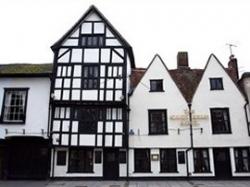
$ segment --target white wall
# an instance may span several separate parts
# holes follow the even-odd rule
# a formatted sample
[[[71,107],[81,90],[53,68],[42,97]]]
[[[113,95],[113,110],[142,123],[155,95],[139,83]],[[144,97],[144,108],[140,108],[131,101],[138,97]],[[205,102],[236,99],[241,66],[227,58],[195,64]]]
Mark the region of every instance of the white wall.
[[[27,102],[26,119],[25,124],[0,124],[0,138],[4,138],[8,136],[42,136],[41,131],[42,128],[45,132],[44,138],[45,137],[47,138],[48,118],[49,102],[50,86],[50,82],[49,78],[33,78],[30,77],[26,78],[0,78],[0,109],[2,109],[3,100],[4,94],[4,88],[29,88],[28,93]],[[5,134],[5,129],[8,129],[8,135]],[[25,135],[22,135],[23,129],[25,129]]]
[[[145,147],[149,148],[160,147],[189,147],[190,143],[189,130],[183,130],[188,126],[182,126],[180,120],[174,120],[170,119],[170,115],[183,115],[186,108],[187,110],[187,104],[184,98],[174,82],[170,76],[166,68],[160,58],[156,56],[152,63],[135,89],[132,96],[130,98],[130,119],[129,128],[133,130],[135,134],[129,136],[129,147],[134,148]],[[168,135],[148,135],[149,133],[148,128],[149,124],[148,119],[148,109],[167,109]],[[150,92],[150,79],[163,79],[163,86],[164,92]],[[177,133],[178,128],[181,129],[180,134]]]
[[[192,107],[195,113],[205,114],[209,116],[208,120],[202,120],[197,127],[204,129],[202,134],[198,131],[194,132],[194,147],[222,147],[245,146],[250,146],[250,138],[248,134],[248,130],[247,125],[244,108],[245,103],[245,99],[236,86],[214,56],[210,57],[207,67],[204,73],[201,81],[194,96],[192,103]],[[215,107],[225,107],[229,108],[230,121],[232,134],[212,134],[212,128],[210,112],[210,108],[214,108]],[[210,85],[209,78],[213,77],[222,77],[224,90],[210,90]]]

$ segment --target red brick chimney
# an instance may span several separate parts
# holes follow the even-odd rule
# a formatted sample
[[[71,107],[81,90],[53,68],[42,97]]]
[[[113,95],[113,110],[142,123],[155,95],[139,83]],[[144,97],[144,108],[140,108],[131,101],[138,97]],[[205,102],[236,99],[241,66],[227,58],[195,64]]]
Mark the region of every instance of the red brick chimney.
[[[228,69],[232,78],[234,81],[238,81],[239,79],[238,65],[237,60],[234,56],[235,55],[231,55],[229,58],[228,67]]]
[[[188,58],[188,53],[186,52],[178,52],[177,57],[177,68],[180,69],[189,69]]]

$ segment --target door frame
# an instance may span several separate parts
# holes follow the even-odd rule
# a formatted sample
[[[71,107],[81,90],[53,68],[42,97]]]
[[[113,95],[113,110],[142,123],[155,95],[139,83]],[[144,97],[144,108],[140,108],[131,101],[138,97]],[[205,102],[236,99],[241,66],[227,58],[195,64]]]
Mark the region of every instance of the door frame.
[[[215,176],[216,178],[220,178],[224,179],[223,178],[227,179],[232,177],[232,168],[231,159],[230,152],[230,148],[224,147],[220,147],[222,148],[213,148],[213,152],[214,166],[214,170]],[[216,170],[217,169],[216,164],[216,152],[220,152],[218,151],[222,151],[226,153],[226,163],[228,166],[228,171],[227,175],[222,176],[218,176]]]
[[[108,180],[114,180],[118,179],[120,175],[119,170],[119,149],[113,148],[104,148],[103,151],[103,179]],[[105,176],[105,168],[106,170],[105,164],[107,164],[106,161],[106,157],[108,153],[111,153],[109,152],[114,152],[115,154],[115,162],[117,169],[116,167],[117,171],[117,175],[114,175],[112,178],[110,177]]]

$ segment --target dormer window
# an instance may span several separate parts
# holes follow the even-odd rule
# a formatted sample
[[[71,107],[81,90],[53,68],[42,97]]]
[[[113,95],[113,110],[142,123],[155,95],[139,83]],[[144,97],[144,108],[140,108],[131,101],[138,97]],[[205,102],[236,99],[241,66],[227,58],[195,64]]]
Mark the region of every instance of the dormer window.
[[[223,82],[222,78],[210,78],[210,89],[213,90],[223,90]]]
[[[163,90],[163,80],[161,79],[157,79],[159,80],[150,80],[150,91],[153,92],[162,92]]]
[[[92,35],[88,34],[90,35],[82,35],[81,37],[81,41],[80,45],[82,46],[91,47],[100,47],[104,46],[104,35],[102,34],[90,34]]]

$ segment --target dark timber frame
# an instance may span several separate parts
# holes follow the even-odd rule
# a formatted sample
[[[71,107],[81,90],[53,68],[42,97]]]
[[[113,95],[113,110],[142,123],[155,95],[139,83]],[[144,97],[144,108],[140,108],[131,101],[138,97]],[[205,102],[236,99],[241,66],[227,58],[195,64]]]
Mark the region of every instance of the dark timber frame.
[[[101,149],[103,154],[106,149],[113,150],[118,154],[120,150],[127,149],[128,145],[127,128],[128,124],[127,117],[127,75],[128,59],[132,68],[135,68],[133,53],[132,48],[118,32],[114,28],[104,16],[93,5],[76,24],[60,39],[51,47],[54,53],[54,61],[51,85],[51,96],[59,96],[57,99],[51,98],[50,102],[51,106],[51,113],[50,136],[53,140],[54,136],[59,138],[57,144],[52,143],[52,147],[54,154],[52,159],[55,163],[55,148],[66,147],[69,151],[74,148],[79,149],[87,149],[91,148],[95,153],[96,149]],[[78,108],[95,109],[100,113],[101,112],[103,116],[102,120],[97,120],[103,123],[102,132],[98,132],[98,126],[96,132],[90,134],[95,136],[95,142],[93,146],[80,144],[80,133],[73,131],[73,122],[78,121],[75,117],[75,112]],[[86,87],[82,84],[84,79],[88,80],[93,78],[84,76],[84,67],[98,67],[98,76],[94,77],[98,83],[94,88],[90,87]],[[100,45],[82,45],[82,37],[94,37],[96,36],[103,37]],[[104,34],[95,34],[95,24],[104,24]],[[97,99],[85,98],[86,91],[97,91]],[[102,19],[99,21],[91,21],[86,19],[90,13],[94,13]],[[82,33],[82,24],[90,24],[92,29],[88,34]],[[89,51],[95,51],[96,56],[90,62],[87,58]],[[122,45],[107,45],[105,41],[117,40]],[[109,51],[108,61],[102,62],[103,51]],[[112,136],[112,145],[106,145],[105,138],[106,135]],[[64,45],[65,40],[72,40],[79,42],[75,45]],[[112,123],[112,128],[111,132],[106,132],[106,123]],[[69,128],[66,133],[63,129],[63,121],[67,121]],[[122,123],[122,131],[116,132],[116,123]],[[56,132],[53,128],[55,120],[59,124],[59,128]],[[72,135],[77,136],[77,143],[72,145]],[[68,136],[67,144],[62,143],[64,134]],[[119,109],[121,117],[118,118],[113,116],[114,109],[117,116]],[[122,143],[116,144],[116,137],[122,138]],[[102,144],[98,144],[97,136],[102,137]],[[70,36],[79,28],[78,36]],[[106,36],[107,31],[111,32],[112,36]],[[76,49],[80,57],[75,58]],[[110,118],[107,117],[109,110],[111,111]],[[53,163],[52,176],[54,176],[54,165]],[[65,115],[61,115],[61,109],[63,109]],[[63,62],[67,54],[67,62]],[[59,108],[59,115],[55,115]],[[94,122],[97,126],[97,121]],[[78,127],[81,124],[78,122]],[[78,73],[75,73],[77,69]]]

